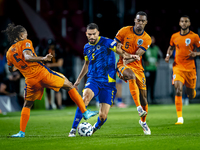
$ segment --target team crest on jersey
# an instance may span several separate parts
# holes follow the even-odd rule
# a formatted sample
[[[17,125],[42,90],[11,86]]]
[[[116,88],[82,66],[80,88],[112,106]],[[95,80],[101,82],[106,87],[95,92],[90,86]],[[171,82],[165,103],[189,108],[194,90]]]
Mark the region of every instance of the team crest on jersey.
[[[30,47],[30,43],[27,42],[26,45],[26,47]]]
[[[177,78],[176,77],[176,75],[173,75],[173,79]]]
[[[137,43],[139,46],[143,44],[143,39],[138,39]]]
[[[100,45],[97,45],[97,50],[98,50],[102,47]]]
[[[187,38],[185,41],[187,47],[191,42],[191,39]]]

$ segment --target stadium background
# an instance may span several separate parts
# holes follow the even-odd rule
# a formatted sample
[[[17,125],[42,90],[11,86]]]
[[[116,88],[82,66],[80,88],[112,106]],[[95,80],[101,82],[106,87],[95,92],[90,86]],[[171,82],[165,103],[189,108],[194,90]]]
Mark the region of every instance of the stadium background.
[[[134,24],[134,18],[137,11],[145,11],[148,16],[148,23],[145,29],[145,31],[151,35],[154,35],[156,39],[156,45],[158,45],[165,56],[169,43],[170,38],[173,33],[180,30],[178,23],[179,23],[179,18],[183,15],[189,15],[191,20],[191,25],[190,29],[200,35],[200,20],[199,22],[200,10],[197,1],[162,1],[154,0],[150,1],[132,0],[0,0],[0,30],[5,29],[8,23],[13,22],[17,25],[19,24],[25,27],[28,31],[28,38],[32,40],[34,47],[43,47],[49,38],[55,39],[57,44],[63,49],[65,62],[64,63],[63,68],[67,68],[67,72],[65,69],[65,75],[73,82],[74,82],[79,73],[83,63],[83,47],[87,40],[85,34],[85,27],[88,23],[93,22],[98,23],[100,30],[100,35],[108,37],[113,39],[118,31],[121,27]],[[159,103],[173,103],[174,91],[171,82],[171,65],[174,60],[170,60],[170,64],[167,64],[161,59],[158,68],[155,92],[155,96]],[[125,84],[123,86],[123,98],[126,99],[126,103],[131,105],[133,102]],[[0,38],[0,46],[10,46],[6,39],[5,35],[1,33]],[[199,102],[200,92],[200,87],[199,80],[197,80],[197,96],[193,103]],[[68,99],[68,98],[64,96],[64,105],[70,105],[74,103]],[[80,86],[79,93],[84,85],[84,81]],[[197,67],[199,68],[198,64],[200,58],[197,58]],[[22,92],[23,90],[23,86],[21,86]]]

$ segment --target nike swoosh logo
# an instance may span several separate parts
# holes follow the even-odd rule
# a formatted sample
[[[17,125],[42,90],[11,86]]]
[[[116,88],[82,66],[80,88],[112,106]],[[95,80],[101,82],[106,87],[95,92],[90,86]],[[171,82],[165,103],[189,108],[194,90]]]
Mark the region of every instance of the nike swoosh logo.
[[[133,38],[128,38],[127,36],[127,39],[131,39]]]

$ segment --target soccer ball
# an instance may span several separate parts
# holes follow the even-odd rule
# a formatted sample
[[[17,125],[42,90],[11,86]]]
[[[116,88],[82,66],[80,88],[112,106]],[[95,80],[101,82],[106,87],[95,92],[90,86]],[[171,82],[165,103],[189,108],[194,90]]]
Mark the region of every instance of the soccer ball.
[[[81,136],[91,136],[93,132],[93,128],[91,124],[87,122],[82,122],[84,123],[79,124],[78,129],[78,134]]]

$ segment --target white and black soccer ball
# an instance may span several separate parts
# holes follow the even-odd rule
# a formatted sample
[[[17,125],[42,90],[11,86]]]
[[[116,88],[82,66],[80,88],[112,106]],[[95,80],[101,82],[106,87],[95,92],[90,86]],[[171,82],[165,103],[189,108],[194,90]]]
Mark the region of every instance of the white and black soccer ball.
[[[93,128],[91,124],[87,122],[82,122],[84,123],[79,124],[78,129],[78,134],[81,136],[91,136],[93,132]]]

